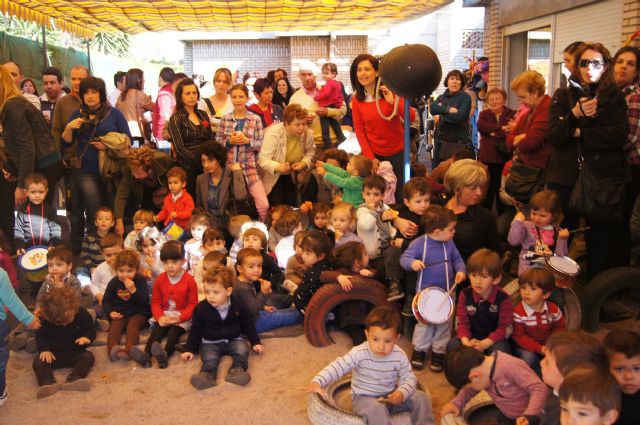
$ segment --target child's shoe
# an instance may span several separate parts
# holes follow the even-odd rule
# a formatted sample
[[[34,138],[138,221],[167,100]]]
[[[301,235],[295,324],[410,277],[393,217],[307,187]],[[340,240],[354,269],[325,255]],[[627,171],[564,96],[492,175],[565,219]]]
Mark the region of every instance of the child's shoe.
[[[69,380],[59,388],[63,391],[76,391],[85,392],[89,391],[91,387],[90,383],[87,379],[83,378],[78,378],[80,379]]]
[[[408,292],[405,296],[401,313],[402,316],[407,317],[414,317],[413,308],[413,297]]]
[[[98,326],[99,329],[104,332],[108,332],[110,328],[110,322],[107,320],[101,319],[97,319],[96,322]]]
[[[1,397],[0,395],[0,407],[4,405],[6,402],[8,398],[8,393],[6,389],[5,388],[4,395],[3,393]]]
[[[135,346],[129,350],[129,355],[132,360],[146,368],[152,367],[151,366],[150,356],[146,352]]]
[[[175,345],[175,351],[181,353],[183,353],[187,351],[186,343],[179,343]]]
[[[88,311],[86,312],[90,315],[92,322],[95,322],[97,317],[96,312],[93,308],[89,308],[85,310]]]
[[[398,300],[403,298],[405,295],[400,286],[398,282],[394,280],[393,279],[390,283],[389,289],[388,298],[387,298],[389,302]]]
[[[30,337],[27,341],[27,343],[25,347],[25,351],[32,354],[36,352],[37,350],[37,342],[35,336],[34,337]]]
[[[216,381],[214,377],[209,373],[205,372],[201,372],[197,374],[193,374],[190,379],[190,382],[193,387],[199,390],[210,388],[216,386]]]
[[[238,367],[230,369],[225,379],[228,382],[238,385],[242,386],[246,385],[250,382],[251,378],[250,374],[242,369]]]
[[[118,360],[129,360],[130,358],[127,352],[123,350],[122,346],[117,345],[113,347],[112,347],[109,352],[109,356],[111,361],[114,362]]]
[[[50,396],[56,393],[60,390],[61,386],[57,383],[53,383],[53,384],[44,385],[39,387],[36,394],[36,398],[39,399],[45,398]]]
[[[430,365],[430,370],[434,372],[440,372],[443,370],[444,360],[444,354],[442,353],[438,353],[432,352],[431,364]]]
[[[412,354],[411,361],[411,363],[412,367],[418,370],[422,370],[424,367],[425,356],[425,352],[414,350]]]
[[[165,350],[164,350],[159,342],[154,342],[151,347],[151,353],[156,360],[158,364],[159,368],[163,369],[168,367],[168,356]]]

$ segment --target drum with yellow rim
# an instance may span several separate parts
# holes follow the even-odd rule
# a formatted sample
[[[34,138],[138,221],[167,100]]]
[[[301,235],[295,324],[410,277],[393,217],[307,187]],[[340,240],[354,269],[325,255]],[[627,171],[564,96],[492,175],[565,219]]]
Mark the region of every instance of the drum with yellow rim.
[[[25,253],[19,258],[19,264],[29,282],[36,283],[40,283],[45,279],[48,270],[47,265],[47,258],[48,248],[44,246],[34,246],[27,249]]]

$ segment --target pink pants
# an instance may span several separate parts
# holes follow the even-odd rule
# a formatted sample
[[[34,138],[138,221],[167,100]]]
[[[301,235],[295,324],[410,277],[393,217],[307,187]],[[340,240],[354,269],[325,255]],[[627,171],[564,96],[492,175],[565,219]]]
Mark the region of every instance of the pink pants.
[[[261,221],[265,221],[267,217],[269,208],[269,204],[266,192],[262,181],[259,178],[256,182],[251,185],[248,189],[250,194],[254,199],[257,211],[259,215]]]

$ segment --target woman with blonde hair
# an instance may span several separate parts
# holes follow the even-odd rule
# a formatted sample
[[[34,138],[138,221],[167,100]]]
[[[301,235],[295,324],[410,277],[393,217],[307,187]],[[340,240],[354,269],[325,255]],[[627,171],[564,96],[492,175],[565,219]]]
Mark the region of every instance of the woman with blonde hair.
[[[450,196],[446,206],[456,214],[457,220],[455,231],[454,242],[465,262],[473,252],[481,248],[486,248],[499,252],[499,244],[496,221],[490,211],[480,205],[488,178],[487,172],[482,164],[472,159],[463,159],[455,162],[451,165],[445,176],[444,182],[445,188]]]
[[[214,135],[214,139],[219,128],[222,116],[233,111],[233,106],[229,90],[233,82],[232,72],[227,68],[218,68],[215,72],[213,78],[213,83],[215,91],[213,95],[208,98],[203,98],[199,100],[197,108],[207,113],[209,117]]]

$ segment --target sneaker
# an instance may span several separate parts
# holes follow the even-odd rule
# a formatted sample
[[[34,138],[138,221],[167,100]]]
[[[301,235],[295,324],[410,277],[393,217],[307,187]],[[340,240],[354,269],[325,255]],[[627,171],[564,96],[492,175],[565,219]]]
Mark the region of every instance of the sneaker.
[[[116,357],[118,360],[122,360],[127,361],[131,360],[130,356],[129,355],[127,350],[126,352],[123,348],[116,353]]]
[[[151,347],[151,354],[156,360],[158,364],[159,368],[163,369],[168,367],[168,356],[166,352],[162,347],[159,342],[154,342]]]
[[[0,407],[4,405],[6,402],[8,398],[8,393],[6,389],[5,389],[4,393],[0,397]]]
[[[129,350],[129,357],[137,363],[146,368],[151,367],[150,356],[146,352],[135,346]]]
[[[187,352],[186,343],[179,343],[175,345],[175,351],[181,353]]]
[[[129,360],[130,358],[127,352],[123,350],[122,346],[116,345],[109,350],[109,357],[112,362],[114,362],[118,360]]]
[[[85,392],[89,391],[91,387],[90,383],[87,379],[81,378],[66,383],[61,386],[60,390],[65,391],[74,391]]]
[[[101,319],[97,319],[96,322],[98,326],[99,329],[103,332],[108,332],[110,328],[110,322],[107,320]]]
[[[405,294],[405,298],[403,304],[403,306],[401,312],[402,316],[408,317],[412,317],[414,316],[413,309],[413,297],[409,294]]]
[[[52,384],[44,385],[39,387],[36,394],[36,398],[39,399],[45,398],[50,396],[58,392],[61,388],[60,384],[54,383]]]
[[[251,378],[250,374],[242,369],[237,367],[230,370],[227,375],[225,379],[228,382],[238,385],[242,386],[246,385],[250,382]]]
[[[191,375],[190,382],[193,387],[199,390],[210,388],[216,386],[216,380],[212,374],[205,372],[199,372],[201,373]]]
[[[433,372],[440,372],[443,370],[444,360],[444,354],[442,353],[438,353],[432,352],[432,356],[431,360],[430,369]]]
[[[405,295],[397,281],[391,281],[389,289],[389,292],[387,300],[390,302],[398,300],[403,298]]]
[[[424,368],[425,364],[424,365],[425,359],[425,352],[414,350],[411,357],[411,363],[412,367],[418,370],[422,370]]]

